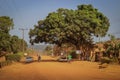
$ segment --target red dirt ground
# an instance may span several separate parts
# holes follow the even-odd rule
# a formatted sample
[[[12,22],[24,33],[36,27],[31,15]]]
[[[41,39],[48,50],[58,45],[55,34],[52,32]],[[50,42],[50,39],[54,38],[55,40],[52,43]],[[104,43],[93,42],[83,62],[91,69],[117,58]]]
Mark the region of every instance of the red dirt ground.
[[[120,65],[108,65],[108,67],[103,69],[99,69],[98,66],[99,66],[98,63],[93,62],[81,61],[74,61],[70,63],[64,62],[59,62],[49,61],[50,59],[54,60],[57,58],[52,58],[48,56],[42,56],[42,62],[37,62],[37,61],[30,63],[24,64],[26,63],[15,63],[9,66],[6,66],[1,69],[0,70],[0,80],[120,80]],[[34,60],[37,60],[37,57],[34,57]]]

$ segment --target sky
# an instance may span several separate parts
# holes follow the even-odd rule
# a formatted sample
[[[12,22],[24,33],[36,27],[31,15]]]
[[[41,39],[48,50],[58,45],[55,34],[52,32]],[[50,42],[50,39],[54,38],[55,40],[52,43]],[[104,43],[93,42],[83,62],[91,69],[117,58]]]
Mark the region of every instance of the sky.
[[[35,26],[39,20],[45,19],[47,15],[51,12],[55,11],[59,8],[76,9],[77,9],[77,5],[86,4],[91,4],[106,16],[107,16],[110,22],[110,27],[108,31],[108,34],[112,34],[115,35],[116,38],[120,38],[120,6],[120,0],[0,0],[0,16],[8,16],[13,19],[14,23],[14,29],[10,31],[11,36],[12,35],[16,35],[20,37],[21,38],[23,37],[22,35],[22,31],[19,29],[21,28],[25,29],[24,36],[24,40],[29,44],[29,34],[28,36],[29,29],[34,28],[34,24]],[[102,41],[110,39],[106,36],[105,38],[101,38]],[[99,39],[95,39],[96,42]]]

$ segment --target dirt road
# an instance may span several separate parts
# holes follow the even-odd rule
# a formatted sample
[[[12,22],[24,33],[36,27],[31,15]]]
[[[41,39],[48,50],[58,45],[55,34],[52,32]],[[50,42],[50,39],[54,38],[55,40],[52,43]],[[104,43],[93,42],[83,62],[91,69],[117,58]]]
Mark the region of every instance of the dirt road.
[[[109,65],[108,68],[100,69],[98,67],[98,63],[93,62],[81,61],[74,61],[70,63],[65,62],[61,62],[47,61],[47,58],[49,61],[49,59],[53,59],[55,58],[51,58],[48,56],[42,56],[42,58],[43,62],[34,62],[26,64],[24,63],[15,63],[9,66],[3,67],[5,68],[0,69],[0,80],[120,80],[120,66],[118,65]],[[34,58],[35,60],[38,58]],[[45,59],[46,61],[44,61]]]

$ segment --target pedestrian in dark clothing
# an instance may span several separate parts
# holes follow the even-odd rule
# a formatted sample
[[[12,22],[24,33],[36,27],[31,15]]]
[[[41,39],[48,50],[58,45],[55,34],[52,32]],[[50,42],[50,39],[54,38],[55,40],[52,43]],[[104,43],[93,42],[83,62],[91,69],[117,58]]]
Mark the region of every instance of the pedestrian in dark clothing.
[[[38,62],[41,60],[41,56],[39,54],[38,57]]]

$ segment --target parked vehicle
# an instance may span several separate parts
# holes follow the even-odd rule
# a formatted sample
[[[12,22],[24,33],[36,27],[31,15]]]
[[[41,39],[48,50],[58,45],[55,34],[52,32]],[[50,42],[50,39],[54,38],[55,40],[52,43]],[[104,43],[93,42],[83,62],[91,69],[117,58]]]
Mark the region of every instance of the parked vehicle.
[[[26,59],[26,63],[31,62],[33,62],[33,57],[29,56],[27,56]]]
[[[67,62],[68,60],[69,59],[65,56],[60,56],[58,59],[59,62]]]

